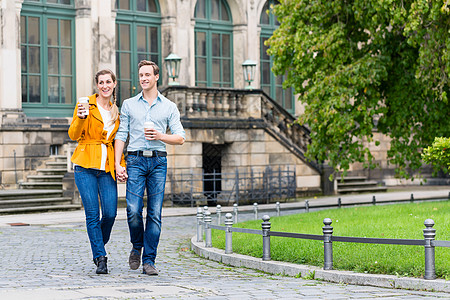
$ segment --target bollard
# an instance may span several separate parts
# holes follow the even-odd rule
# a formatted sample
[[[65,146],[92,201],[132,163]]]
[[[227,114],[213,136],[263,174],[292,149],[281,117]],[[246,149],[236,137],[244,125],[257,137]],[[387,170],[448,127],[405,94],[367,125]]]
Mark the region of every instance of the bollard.
[[[341,208],[342,202],[341,204],[341,199],[339,196],[338,201],[338,208]]]
[[[414,197],[412,193],[411,192],[410,201],[413,202],[414,201]]]
[[[205,231],[205,216],[207,211],[209,211],[209,210],[208,206],[204,206],[203,209],[203,221],[202,232],[202,236],[204,235]]]
[[[253,204],[254,218],[256,221],[258,218],[258,205],[259,204],[255,203]]]
[[[331,226],[332,220],[329,218],[325,218],[322,222],[326,225],[321,228],[323,228],[324,246],[324,270],[332,270],[333,268],[333,262],[332,243],[332,239],[333,227]]]
[[[276,215],[279,216],[280,216],[280,202],[276,202]]]
[[[231,229],[233,225],[233,221],[232,219],[233,217],[231,213],[227,213],[225,216],[225,223],[226,229],[225,234],[225,254],[231,254],[233,253],[232,246],[232,233]]]
[[[221,223],[221,205],[217,205],[216,209],[217,219],[217,225],[220,225]]]
[[[376,199],[375,194],[372,199],[372,204],[375,205],[376,205]]]
[[[202,208],[198,207],[197,210],[197,216],[196,214],[197,220],[197,242],[202,242],[203,238],[202,231],[202,227],[201,223],[203,220],[203,215]]]
[[[435,270],[435,247],[432,243],[435,239],[436,233],[436,229],[432,228],[435,224],[432,219],[426,219],[424,223],[427,229],[423,229],[425,242],[425,270],[424,279],[436,279]]]
[[[270,261],[271,259],[270,240],[270,235],[271,223],[269,222],[270,218],[268,215],[264,215],[262,219],[263,221],[261,225],[262,226],[263,246],[263,251],[262,260],[265,261]]]
[[[238,206],[235,202],[235,204],[233,204],[234,220],[235,225],[238,221]]]
[[[212,247],[212,240],[211,231],[211,227],[210,227],[212,219],[211,216],[211,211],[210,213],[207,209],[204,214],[205,214],[205,247]]]
[[[307,200],[305,200],[305,212],[309,212],[309,201]]]

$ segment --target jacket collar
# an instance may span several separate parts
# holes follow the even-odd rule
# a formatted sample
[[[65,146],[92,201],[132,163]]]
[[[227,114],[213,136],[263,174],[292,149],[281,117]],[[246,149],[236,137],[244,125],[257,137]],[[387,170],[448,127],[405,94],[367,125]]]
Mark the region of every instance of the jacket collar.
[[[97,98],[98,94],[94,94],[94,95],[89,96],[89,102],[90,106],[89,113],[92,114],[93,117],[97,119],[101,122],[103,123],[103,122],[100,111],[99,110],[97,106]],[[111,106],[112,106],[112,102],[110,101]]]

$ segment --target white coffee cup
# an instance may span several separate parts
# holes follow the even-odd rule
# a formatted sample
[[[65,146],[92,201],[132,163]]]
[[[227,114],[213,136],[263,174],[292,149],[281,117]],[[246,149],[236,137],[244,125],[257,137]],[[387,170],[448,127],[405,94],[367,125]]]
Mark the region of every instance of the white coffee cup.
[[[144,124],[144,128],[147,129],[153,129],[154,127],[154,123],[151,121],[146,121]]]
[[[84,108],[84,112],[83,114],[84,116],[88,116],[89,114],[89,98],[87,97],[81,97],[78,99],[78,103],[82,104]]]

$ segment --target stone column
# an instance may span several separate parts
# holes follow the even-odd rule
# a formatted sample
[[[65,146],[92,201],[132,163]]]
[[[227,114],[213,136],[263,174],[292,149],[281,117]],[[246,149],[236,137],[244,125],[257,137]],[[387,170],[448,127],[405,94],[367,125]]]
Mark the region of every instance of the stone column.
[[[17,113],[22,108],[21,101],[21,67],[20,44],[20,14],[22,7],[22,0],[1,0],[0,13],[2,17],[2,22],[0,32],[0,37],[1,41],[0,46],[0,66],[2,70],[0,81],[0,107],[1,111],[14,111]]]
[[[177,6],[172,9],[175,19],[176,24],[173,25],[173,30],[174,34],[172,40],[173,45],[171,51],[182,58],[180,65],[180,72],[178,80],[181,85],[194,86],[195,84],[195,70],[192,66],[194,65],[195,52],[194,27],[195,22],[191,18],[196,2],[192,1],[173,1],[172,6]],[[167,4],[171,3],[169,0]]]
[[[97,64],[95,64],[93,59],[94,55],[94,44],[98,49],[98,42],[97,35],[93,35],[93,29],[91,15],[92,12],[91,1],[76,1],[75,6],[76,11],[75,24],[76,31],[75,40],[76,66],[76,97],[91,95],[93,91],[93,83],[94,69],[97,69]],[[102,1],[103,3],[108,1]]]
[[[98,57],[98,67],[94,69],[94,73],[101,69],[109,69],[116,73],[116,63],[115,26],[116,13],[113,9],[113,1],[92,1],[96,4],[98,12],[98,52],[93,54]]]

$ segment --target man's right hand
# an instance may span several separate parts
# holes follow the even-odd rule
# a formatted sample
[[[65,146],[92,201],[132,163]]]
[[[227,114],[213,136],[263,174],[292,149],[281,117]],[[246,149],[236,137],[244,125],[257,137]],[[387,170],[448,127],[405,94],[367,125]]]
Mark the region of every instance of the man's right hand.
[[[120,165],[117,165],[116,168],[116,176],[118,181],[121,182],[125,182],[127,180],[128,176],[126,170],[126,168]]]

